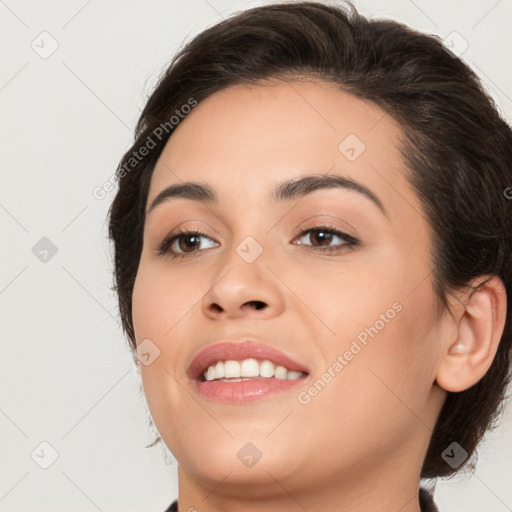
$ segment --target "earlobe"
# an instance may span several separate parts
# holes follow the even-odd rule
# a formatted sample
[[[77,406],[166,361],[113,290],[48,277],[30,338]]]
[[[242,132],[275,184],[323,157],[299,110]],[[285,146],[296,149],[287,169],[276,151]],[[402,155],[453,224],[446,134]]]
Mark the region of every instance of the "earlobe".
[[[454,392],[464,391],[478,382],[486,373],[494,360],[505,325],[507,306],[506,290],[501,279],[497,276],[482,278],[481,275],[476,286],[462,296],[460,301],[463,305],[462,313],[458,317],[458,321],[455,339],[447,339],[439,363],[436,376],[436,383],[447,391]]]

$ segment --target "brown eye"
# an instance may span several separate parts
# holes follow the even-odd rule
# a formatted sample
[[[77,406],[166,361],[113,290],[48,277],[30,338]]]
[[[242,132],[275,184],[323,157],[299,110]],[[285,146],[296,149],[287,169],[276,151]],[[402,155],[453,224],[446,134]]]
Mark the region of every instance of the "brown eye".
[[[305,240],[297,242],[301,245],[310,246],[314,248],[320,248],[324,247],[330,249],[337,249],[346,246],[352,246],[357,245],[358,241],[352,236],[342,232],[324,227],[316,227],[306,230],[305,230],[300,233],[301,237],[299,240]],[[331,245],[332,241],[337,242]],[[306,243],[309,239],[310,244]]]
[[[331,232],[318,230],[311,230],[309,233],[309,239],[312,243],[313,246],[322,246],[329,245],[335,235]]]
[[[162,241],[156,251],[161,255],[165,255],[166,254],[172,257],[183,257],[187,255],[196,253],[203,249],[218,245],[218,244],[202,233],[195,231],[184,231],[177,233],[173,233],[169,235]],[[205,238],[208,242],[206,247],[201,247],[201,240]]]
[[[193,252],[200,241],[200,235],[192,234],[182,234],[177,236],[171,246],[174,250],[179,249],[178,253],[179,252]]]

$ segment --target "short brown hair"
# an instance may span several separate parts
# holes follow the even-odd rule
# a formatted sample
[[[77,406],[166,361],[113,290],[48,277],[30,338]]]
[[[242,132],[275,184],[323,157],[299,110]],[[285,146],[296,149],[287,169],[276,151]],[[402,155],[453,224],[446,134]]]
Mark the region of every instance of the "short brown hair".
[[[138,121],[133,145],[122,158],[117,172],[119,189],[110,209],[109,234],[114,243],[115,261],[115,290],[118,294],[123,329],[134,350],[135,341],[131,310],[133,287],[141,254],[146,205],[153,168],[173,130],[169,118],[192,98],[197,102],[230,85],[256,82],[270,78],[291,80],[300,75],[326,80],[357,97],[373,102],[402,124],[404,137],[401,150],[408,167],[407,177],[419,197],[435,236],[432,248],[433,282],[440,309],[448,307],[447,294],[454,290],[467,288],[480,275],[497,275],[503,280],[509,300],[512,294],[512,133],[473,71],[445,48],[437,36],[423,34],[393,20],[370,20],[359,14],[352,5],[347,8],[328,6],[313,1],[265,5],[236,14],[199,34],[178,52],[152,93]],[[422,468],[421,476],[428,479],[457,472],[440,455],[454,440],[472,455],[482,437],[496,419],[509,382],[512,345],[511,310],[509,306],[504,331],[493,363],[483,378],[469,389],[456,393],[449,392],[438,418]],[[133,156],[153,135],[155,145],[145,157],[135,163]]]

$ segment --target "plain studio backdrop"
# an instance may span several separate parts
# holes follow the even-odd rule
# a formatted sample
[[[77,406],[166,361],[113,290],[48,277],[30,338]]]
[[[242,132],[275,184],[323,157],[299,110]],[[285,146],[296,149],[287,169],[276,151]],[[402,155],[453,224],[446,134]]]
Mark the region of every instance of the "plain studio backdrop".
[[[114,193],[110,184],[120,157],[131,145],[133,129],[148,93],[182,42],[235,11],[264,3],[244,0],[137,1],[61,0],[39,1],[0,0],[1,40],[3,55],[0,78],[2,165],[0,193],[0,218],[2,229],[2,263],[0,267],[1,346],[0,371],[0,508],[3,512],[50,511],[163,511],[177,495],[176,462],[159,447],[144,449],[154,436],[146,424],[147,414],[137,375],[120,328],[115,295],[111,292],[112,262],[105,218]],[[396,19],[423,31],[439,35],[478,73],[510,123],[512,115],[511,31],[512,0],[373,0],[355,0],[356,7],[365,14]],[[512,405],[507,405],[499,428],[487,435],[479,451],[477,471],[469,480],[463,477],[437,481],[436,498],[442,512],[512,511]]]

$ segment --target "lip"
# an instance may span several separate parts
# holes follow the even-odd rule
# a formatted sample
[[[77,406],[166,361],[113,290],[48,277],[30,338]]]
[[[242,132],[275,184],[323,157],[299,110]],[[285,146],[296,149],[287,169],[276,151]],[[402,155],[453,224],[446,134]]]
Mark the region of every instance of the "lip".
[[[187,375],[193,382],[194,387],[202,396],[214,401],[226,403],[244,403],[273,394],[290,390],[303,382],[309,375],[309,369],[303,364],[296,361],[279,350],[259,342],[247,340],[238,340],[236,341],[225,341],[214,343],[203,349],[196,355],[187,370]],[[200,379],[206,369],[220,360],[233,360],[240,361],[248,358],[263,359],[269,360],[278,365],[284,366],[291,371],[303,372],[308,374],[294,380],[255,377],[247,380],[239,381],[201,381]]]
[[[187,375],[193,379],[198,380],[207,368],[220,360],[224,361],[231,360],[239,361],[250,358],[259,359],[266,359],[278,365],[285,366],[288,370],[309,373],[308,367],[294,360],[282,352],[274,348],[259,342],[244,340],[239,341],[224,341],[215,343],[208,346],[201,350],[194,358],[187,371]]]

